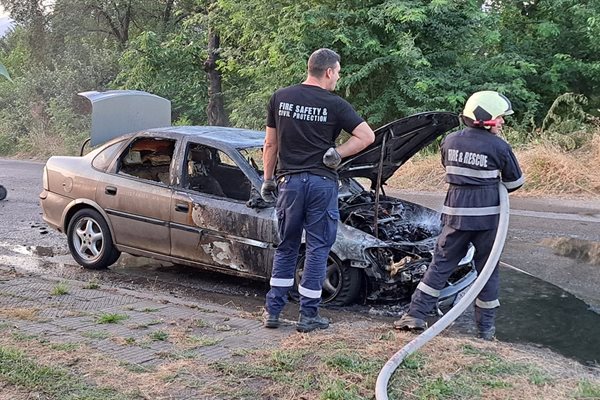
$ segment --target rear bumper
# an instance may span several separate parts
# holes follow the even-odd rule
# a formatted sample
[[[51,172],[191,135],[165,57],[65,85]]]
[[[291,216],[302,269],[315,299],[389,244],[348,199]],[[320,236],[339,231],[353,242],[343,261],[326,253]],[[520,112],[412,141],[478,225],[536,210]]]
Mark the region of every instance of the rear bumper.
[[[64,211],[72,199],[44,190],[39,194],[40,203],[43,213],[42,218],[49,226],[63,233],[63,223],[62,219]]]

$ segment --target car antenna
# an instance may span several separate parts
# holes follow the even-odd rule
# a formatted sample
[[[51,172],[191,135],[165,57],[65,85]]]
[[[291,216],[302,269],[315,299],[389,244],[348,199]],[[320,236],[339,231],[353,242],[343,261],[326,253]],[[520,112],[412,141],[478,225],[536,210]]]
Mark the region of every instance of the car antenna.
[[[377,178],[374,207],[375,207],[374,214],[374,235],[378,240],[378,218],[379,202],[379,198],[383,168],[383,162],[385,154],[386,144],[388,138],[392,133],[391,127],[390,130],[385,132],[383,136],[381,149],[378,169]]]

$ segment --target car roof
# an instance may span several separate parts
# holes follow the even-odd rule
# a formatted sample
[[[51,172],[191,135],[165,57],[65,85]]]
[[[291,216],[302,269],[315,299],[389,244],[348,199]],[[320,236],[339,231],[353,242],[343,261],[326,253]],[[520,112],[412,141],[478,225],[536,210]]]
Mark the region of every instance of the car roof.
[[[184,136],[190,136],[202,139],[204,143],[216,145],[220,145],[224,147],[246,148],[251,147],[262,147],[265,137],[265,132],[247,129],[216,126],[173,126],[169,127],[149,129],[148,132],[174,133]]]

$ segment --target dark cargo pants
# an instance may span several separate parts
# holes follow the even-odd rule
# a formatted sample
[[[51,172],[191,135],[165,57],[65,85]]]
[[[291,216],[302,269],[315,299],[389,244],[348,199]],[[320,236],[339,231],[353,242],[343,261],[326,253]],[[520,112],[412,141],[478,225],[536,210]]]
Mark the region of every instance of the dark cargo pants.
[[[411,316],[423,319],[434,309],[439,296],[447,281],[467,252],[469,241],[475,246],[474,262],[478,273],[480,273],[491,252],[496,233],[496,229],[480,231],[467,231],[457,230],[448,226],[444,226],[436,244],[434,255],[431,263],[423,278],[414,292],[408,313]],[[479,332],[489,331],[494,325],[495,314],[496,308],[500,305],[498,300],[499,280],[499,272],[497,264],[488,281],[477,297],[475,304],[475,317]]]
[[[317,315],[322,293],[322,285],[326,275],[326,264],[330,249],[335,241],[339,216],[337,200],[338,192],[338,181],[330,178],[309,173],[300,173],[285,176],[278,181],[278,197],[276,207],[279,235],[281,241],[276,250],[270,283],[271,288],[266,297],[266,306],[268,313],[279,315],[287,302],[288,291],[293,286],[295,271],[304,229],[306,245],[304,271],[298,289],[300,296],[300,313],[308,317],[313,317]]]

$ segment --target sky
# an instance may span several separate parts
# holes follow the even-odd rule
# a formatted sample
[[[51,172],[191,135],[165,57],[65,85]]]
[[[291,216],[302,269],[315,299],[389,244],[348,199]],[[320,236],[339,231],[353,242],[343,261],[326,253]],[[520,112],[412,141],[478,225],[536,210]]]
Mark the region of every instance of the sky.
[[[4,35],[6,31],[10,29],[12,25],[12,21],[7,14],[1,5],[0,8],[0,37]]]

